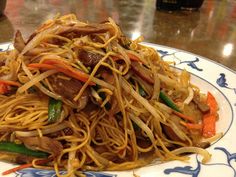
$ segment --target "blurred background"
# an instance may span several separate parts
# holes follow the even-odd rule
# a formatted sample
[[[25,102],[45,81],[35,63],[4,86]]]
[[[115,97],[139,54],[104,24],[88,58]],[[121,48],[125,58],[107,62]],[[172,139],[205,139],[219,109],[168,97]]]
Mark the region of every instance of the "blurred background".
[[[192,11],[184,10],[169,11],[167,10],[157,10],[156,5],[156,0],[8,0],[4,14],[0,18],[0,43],[11,41],[16,30],[18,29],[22,32],[25,39],[33,32],[36,27],[46,20],[52,18],[57,14],[75,13],[80,21],[100,22],[105,20],[111,16],[120,26],[125,34],[131,38],[134,39],[143,34],[145,42],[155,43],[185,50],[207,57],[223,64],[235,70],[236,70],[236,0],[205,0],[200,9]]]

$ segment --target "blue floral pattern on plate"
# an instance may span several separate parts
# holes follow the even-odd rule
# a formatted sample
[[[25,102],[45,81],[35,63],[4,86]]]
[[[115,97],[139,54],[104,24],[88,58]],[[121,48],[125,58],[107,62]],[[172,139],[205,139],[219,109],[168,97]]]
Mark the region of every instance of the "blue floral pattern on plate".
[[[232,154],[225,149],[226,148],[220,147],[216,147],[213,149],[217,150],[221,150],[225,154],[227,159],[227,163],[218,163],[206,164],[202,164],[198,159],[196,155],[197,166],[195,168],[192,166],[177,167],[165,169],[164,172],[164,173],[168,175],[172,173],[177,173],[186,174],[192,177],[198,177],[199,174],[203,165],[207,166],[211,166],[216,165],[217,167],[220,166],[226,166],[232,169],[234,174],[234,177],[236,176],[236,171],[235,167],[231,165],[231,163],[233,160],[236,161],[236,153],[232,153]]]
[[[194,69],[198,71],[203,71],[203,69],[198,67],[197,64],[199,62],[199,58],[198,57],[194,57],[194,59],[188,60],[183,60],[175,55],[180,51],[177,51],[170,53],[168,51],[164,50],[158,50],[156,51],[160,54],[162,59],[165,60],[165,57],[170,56],[171,56],[175,66],[177,65],[186,64],[188,65],[186,66],[190,66],[193,70]]]
[[[221,87],[233,90],[236,95],[236,88],[230,87],[229,87],[227,82],[225,73],[221,73],[220,72],[219,77],[216,81],[217,84]]]
[[[233,165],[236,160],[236,153],[229,153],[232,152],[236,152],[236,142],[232,141],[228,142],[222,138],[221,140],[209,148],[213,155],[219,156],[214,152],[221,152],[224,157],[222,158],[216,158],[212,161],[206,164],[202,164],[199,159],[199,155],[195,155],[191,160],[190,164],[188,165],[181,163],[169,162],[167,167],[165,164],[155,164],[139,169],[135,172],[131,170],[123,173],[117,172],[106,173],[100,172],[83,172],[86,176],[91,177],[118,177],[122,176],[133,177],[134,173],[141,177],[144,175],[145,176],[153,177],[157,176],[162,177],[167,176],[174,177],[179,175],[183,176],[196,177],[201,177],[203,172],[205,173],[203,177],[207,176],[211,177],[205,169],[212,167],[214,167],[217,175],[223,167],[231,170],[229,177],[236,177],[236,166]],[[166,60],[170,58],[175,64],[176,67],[183,69],[186,67],[188,71],[196,75],[200,75],[200,76],[208,81],[216,87],[222,92],[224,92],[231,106],[234,105],[236,92],[236,88],[234,84],[236,83],[236,73],[225,67],[219,64],[213,62],[203,57],[199,56],[183,51],[176,49],[158,45],[146,43],[146,45],[150,46],[157,50],[160,54],[162,59]],[[28,169],[21,170],[15,173],[14,177],[32,177],[30,176],[39,177],[43,176],[46,177],[56,177],[55,171],[51,170],[43,170],[31,168],[26,168]],[[225,136],[229,136],[225,139],[233,139],[236,131],[236,126],[230,126],[233,124],[235,112],[235,109],[232,109],[232,121],[227,131]],[[0,44],[0,51],[4,51],[13,47],[9,42],[4,44]],[[215,69],[213,74],[209,69],[209,66]],[[3,165],[0,169],[2,171],[7,169]],[[65,171],[61,171],[60,174],[65,174]],[[185,57],[180,57],[185,55]],[[224,91],[227,90],[227,93]]]
[[[32,168],[26,168],[28,169],[21,170],[17,172],[16,173],[16,177],[56,177],[56,174],[54,170],[44,170]],[[86,177],[116,177],[116,175],[100,172],[92,172],[86,171],[88,172],[83,172],[84,175],[86,175]],[[66,173],[65,171],[61,171],[60,174],[61,175],[65,175]]]

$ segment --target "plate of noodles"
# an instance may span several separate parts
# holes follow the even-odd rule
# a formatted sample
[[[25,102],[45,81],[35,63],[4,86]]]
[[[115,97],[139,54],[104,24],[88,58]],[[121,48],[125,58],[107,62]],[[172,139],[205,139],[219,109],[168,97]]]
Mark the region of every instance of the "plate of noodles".
[[[32,33],[28,39],[23,39],[20,31],[16,32],[14,39],[11,43],[0,44],[0,174],[21,177],[35,176],[39,177],[66,176],[89,176],[104,177],[117,176],[154,177],[158,176],[177,177],[202,177],[209,176],[220,177],[224,171],[224,176],[231,177],[236,176],[236,142],[231,140],[235,138],[236,128],[233,124],[235,118],[236,96],[236,73],[224,66],[200,56],[185,51],[149,43],[143,43],[141,37],[133,41],[125,36],[117,24],[110,18],[104,23],[86,23],[78,20],[75,15],[70,14],[46,21]]]

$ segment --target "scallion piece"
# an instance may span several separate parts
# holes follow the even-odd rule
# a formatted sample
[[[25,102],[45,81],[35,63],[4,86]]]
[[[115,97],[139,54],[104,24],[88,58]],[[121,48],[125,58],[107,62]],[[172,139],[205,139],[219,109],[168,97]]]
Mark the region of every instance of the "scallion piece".
[[[45,152],[41,151],[37,151],[29,149],[24,145],[22,144],[18,144],[11,142],[0,142],[0,151],[10,152],[17,153],[25,155],[30,156],[41,158],[44,158],[49,156],[49,154]]]
[[[178,112],[181,112],[177,105],[167,96],[164,92],[160,91],[160,95],[159,96],[164,103],[168,106],[174,110]]]
[[[62,109],[62,102],[61,100],[57,100],[53,98],[49,98],[48,114],[48,121],[49,123],[53,123],[55,122],[60,118]]]

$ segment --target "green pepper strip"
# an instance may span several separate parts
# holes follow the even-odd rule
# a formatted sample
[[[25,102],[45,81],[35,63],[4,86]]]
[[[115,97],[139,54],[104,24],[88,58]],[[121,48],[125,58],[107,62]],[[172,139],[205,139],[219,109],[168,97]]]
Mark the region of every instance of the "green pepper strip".
[[[49,98],[48,114],[48,121],[49,123],[53,123],[55,122],[60,118],[62,109],[62,101],[60,100],[56,100],[53,98]]]
[[[164,103],[171,108],[178,112],[181,112],[177,105],[167,96],[164,92],[160,91],[160,95],[159,96]]]
[[[143,97],[145,97],[147,95],[145,91],[141,85],[139,84],[138,90],[140,95]]]
[[[45,152],[41,151],[36,151],[29,149],[24,145],[22,144],[18,144],[11,142],[0,142],[0,151],[12,152],[21,154],[29,156],[32,156],[40,158],[45,158],[49,156],[49,154]]]

